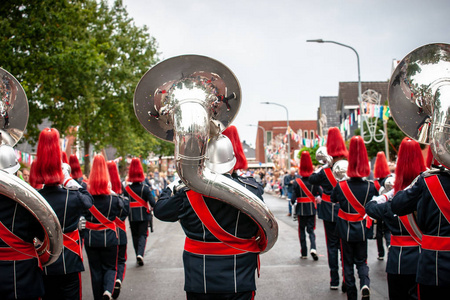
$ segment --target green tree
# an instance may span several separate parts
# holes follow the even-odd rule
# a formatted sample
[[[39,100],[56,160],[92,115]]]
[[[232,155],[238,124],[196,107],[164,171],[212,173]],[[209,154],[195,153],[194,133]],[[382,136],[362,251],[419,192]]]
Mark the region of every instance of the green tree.
[[[120,0],[115,1],[110,8],[107,1],[83,0],[12,1],[0,5],[0,54],[0,65],[17,77],[23,86],[29,98],[30,114],[27,139],[31,142],[36,141],[39,133],[37,126],[46,118],[63,134],[70,126],[78,126],[77,134],[86,154],[92,147],[96,152],[110,145],[117,148],[119,155],[131,154],[145,157],[149,151],[164,154],[173,153],[173,146],[148,134],[138,121],[134,114],[133,101],[134,88],[145,71],[157,62],[157,44],[154,38],[150,36],[146,27],[136,27]],[[89,158],[85,163],[85,172],[89,173]]]
[[[316,160],[315,155],[316,154],[318,147],[319,149],[319,145],[316,145],[316,146],[312,148],[306,147],[301,148],[297,156],[299,160],[301,157],[301,153],[304,151],[308,151],[310,154],[312,161],[313,165],[317,165],[320,163]]]

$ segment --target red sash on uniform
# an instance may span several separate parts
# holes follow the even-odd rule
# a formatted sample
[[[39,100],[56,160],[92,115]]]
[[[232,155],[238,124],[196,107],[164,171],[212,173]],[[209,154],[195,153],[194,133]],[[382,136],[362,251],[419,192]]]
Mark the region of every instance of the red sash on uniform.
[[[77,230],[63,234],[63,243],[64,247],[76,254],[83,260],[82,253],[81,244],[77,243],[80,241],[80,237],[78,229]]]
[[[38,258],[37,252],[33,244],[34,243],[25,242],[19,237],[13,233],[0,221],[0,239],[4,241],[9,247],[0,247],[0,261],[16,261],[27,260],[35,258]]]
[[[316,208],[316,203],[315,198],[311,192],[306,186],[303,181],[299,178],[296,179],[296,180],[302,190],[306,195],[308,197],[300,197],[296,199],[297,201],[297,203],[314,203],[314,204]]]
[[[337,181],[334,176],[332,172],[331,168],[327,168],[323,169],[326,176],[328,180],[333,187],[333,188],[336,187],[337,183]]]
[[[340,186],[342,190],[345,197],[352,207],[359,213],[356,214],[343,212],[341,208],[338,213],[338,214],[342,219],[353,222],[361,221],[366,218],[366,228],[370,228],[372,224],[372,220],[371,218],[367,216],[364,206],[359,202],[352,192],[348,185],[347,181],[341,181]]]
[[[146,208],[147,213],[150,213],[149,203],[143,199],[133,191],[130,187],[131,186],[126,186],[126,190],[131,197],[131,198],[135,200],[137,202],[130,202],[130,207],[135,208],[139,207],[143,207]]]
[[[331,204],[331,200],[330,195],[323,193],[321,197],[323,201],[328,202],[330,202]]]
[[[105,230],[109,229],[114,231],[117,237],[116,227],[116,223],[113,221],[111,221],[104,216],[95,206],[93,206],[89,209],[90,213],[101,223],[94,223],[87,221],[86,222],[86,228],[92,230],[98,231]]]
[[[124,220],[123,222],[120,218],[116,217],[116,219],[114,221],[117,227],[126,232],[126,225]]]
[[[445,219],[449,222],[450,218],[450,201],[445,192],[443,188],[437,175],[433,175],[425,178],[425,182],[432,197]],[[437,236],[423,235],[422,240],[422,248],[424,249],[438,251],[450,251],[450,237],[441,236]]]
[[[378,192],[380,190],[381,186],[378,180],[375,180],[374,183],[375,187],[377,190]]]
[[[410,236],[420,245],[422,241],[421,240],[421,239],[414,231],[410,223],[410,221],[408,218],[408,216],[404,215],[406,216],[399,216],[399,218],[401,222],[406,229]],[[418,228],[417,225],[416,227]]]
[[[414,238],[410,236],[405,236],[391,235],[391,240],[390,244],[391,246],[406,247],[413,247],[420,246]]]
[[[238,250],[243,253],[248,252],[258,253],[265,249],[266,243],[266,238],[262,229],[260,227],[260,231],[262,235],[260,240],[265,244],[260,245],[255,238],[246,239],[237,237],[225,231],[217,222],[212,215],[204,200],[202,195],[196,192],[189,190],[186,194],[191,205],[198,217],[208,230],[223,244],[222,248],[224,251],[223,255],[227,255],[226,252]],[[199,241],[195,241],[199,245],[203,243],[204,247],[194,247],[191,242],[188,240],[187,246],[185,243],[185,251],[192,252],[187,249],[191,250],[196,249],[202,252],[196,254],[209,255],[205,252],[209,252],[214,245],[210,243]],[[227,249],[229,248],[234,248],[235,250]],[[211,247],[207,246],[210,244]]]

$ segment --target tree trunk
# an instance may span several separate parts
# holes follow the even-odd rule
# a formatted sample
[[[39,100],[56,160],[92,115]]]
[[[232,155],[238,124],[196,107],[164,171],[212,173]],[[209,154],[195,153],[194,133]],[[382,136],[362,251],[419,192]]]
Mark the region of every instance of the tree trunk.
[[[89,177],[90,171],[90,154],[89,150],[90,148],[90,144],[89,140],[85,140],[83,141],[84,147],[84,174],[88,177]]]

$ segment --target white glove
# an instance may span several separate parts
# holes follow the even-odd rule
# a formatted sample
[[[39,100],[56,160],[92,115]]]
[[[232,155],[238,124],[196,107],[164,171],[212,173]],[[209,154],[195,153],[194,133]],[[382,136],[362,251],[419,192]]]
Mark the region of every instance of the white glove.
[[[71,178],[70,173],[71,173],[71,169],[69,165],[65,163],[63,163],[62,166],[62,171],[64,176],[64,180],[63,183],[64,187],[71,189],[74,188],[80,189],[81,187],[82,186],[78,184],[78,182]]]
[[[322,200],[321,196],[316,196],[315,199],[317,204],[320,204]]]
[[[78,227],[78,228],[80,231],[86,228],[86,220],[84,216],[81,216],[79,220]]]
[[[391,189],[390,191],[384,194],[387,198],[389,200],[391,200],[393,198],[394,194],[394,189]]]
[[[377,204],[381,204],[386,202],[390,199],[388,194],[391,192],[388,192],[388,193],[378,196],[373,197],[371,201],[375,201]],[[392,192],[391,199],[393,194]]]
[[[176,186],[178,186],[180,184],[178,180],[174,180],[174,181],[170,183],[167,187],[173,192]]]

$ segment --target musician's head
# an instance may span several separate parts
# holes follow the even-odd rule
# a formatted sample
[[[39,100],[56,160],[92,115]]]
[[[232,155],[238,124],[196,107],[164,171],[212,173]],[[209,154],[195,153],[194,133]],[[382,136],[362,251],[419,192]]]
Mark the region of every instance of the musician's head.
[[[58,130],[53,128],[46,128],[40,132],[37,150],[36,174],[37,176],[36,180],[37,184],[43,184],[49,186],[59,185],[63,183],[64,177],[62,170],[62,154],[59,141],[60,137]]]
[[[83,177],[83,175],[78,158],[77,157],[75,154],[71,154],[69,158],[69,164],[71,168],[71,177],[75,179],[77,179]]]
[[[117,194],[122,194],[122,185],[121,183],[117,165],[116,164],[114,161],[108,161],[107,164],[108,170],[110,177],[111,185],[111,189]]]
[[[360,177],[358,178],[367,177],[370,173],[370,167],[367,152],[363,138],[360,136],[353,136],[350,141],[348,156],[348,163],[347,176],[350,177]]]
[[[93,160],[92,167],[89,178],[88,190],[91,195],[109,195],[111,192],[111,188],[110,179],[105,159],[102,155],[95,155]]]
[[[313,173],[314,169],[310,155],[308,151],[303,151],[301,154],[299,172],[301,177],[308,177]]]
[[[234,125],[231,125],[224,130],[222,134],[228,137],[230,140],[233,146],[233,150],[236,158],[236,163],[234,167],[234,170],[244,170],[248,168],[248,164],[247,161],[242,145],[237,129]]]
[[[145,178],[142,165],[140,159],[138,158],[133,158],[131,161],[128,173],[128,181],[133,183],[138,182],[142,182],[146,179]]]
[[[205,166],[212,171],[216,173],[223,174],[232,172],[235,168],[235,165],[237,160],[234,153],[232,143],[228,137],[224,135],[219,135],[218,137],[214,137],[209,141],[207,150],[206,151],[206,155]]]
[[[421,149],[419,143],[405,136],[400,145],[397,160],[395,175],[394,191],[395,193],[405,188],[422,172],[426,169]]]
[[[385,154],[383,151],[379,151],[376,158],[374,168],[374,177],[377,178],[383,178],[387,177],[390,173],[389,166],[387,162]]]
[[[334,158],[345,157],[347,157],[349,153],[348,152],[343,138],[341,134],[339,129],[336,127],[332,127],[328,129],[327,142],[327,153]]]

